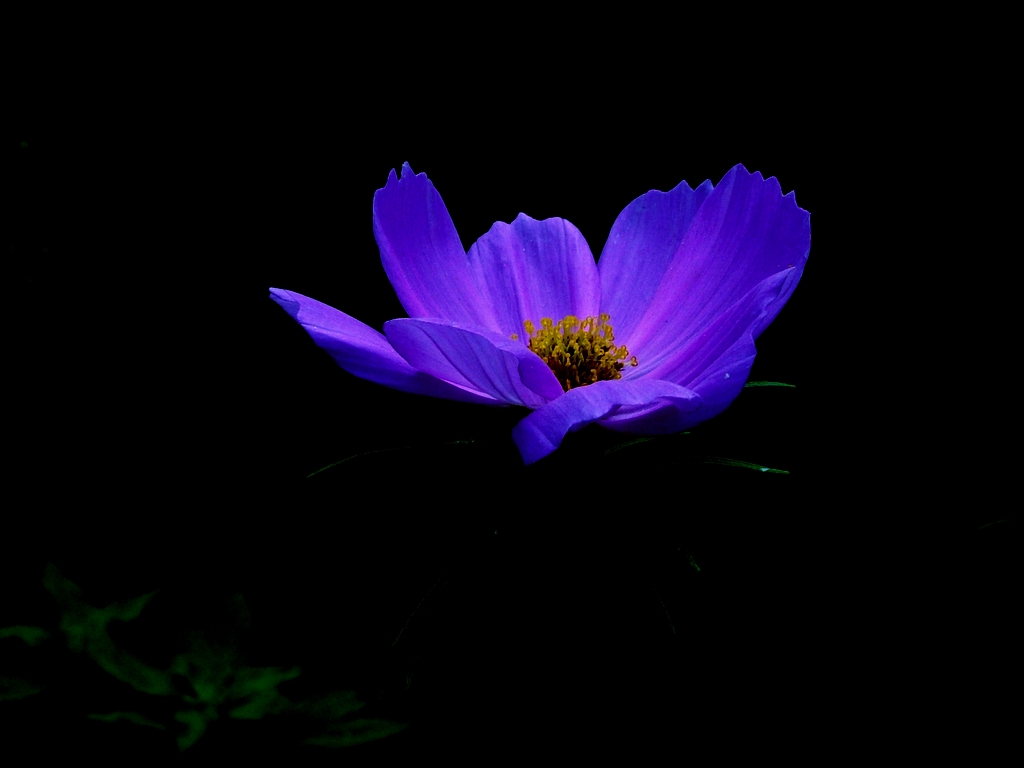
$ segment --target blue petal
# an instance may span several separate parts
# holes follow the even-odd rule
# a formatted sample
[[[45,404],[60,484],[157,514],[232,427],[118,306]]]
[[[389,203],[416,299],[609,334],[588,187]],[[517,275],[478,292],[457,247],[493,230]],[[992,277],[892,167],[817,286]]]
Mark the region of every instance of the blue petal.
[[[616,327],[616,335],[637,357],[641,365],[628,372],[629,376],[666,378],[689,387],[689,381],[668,376],[667,370],[678,367],[677,354],[684,349],[693,350],[693,345],[716,320],[768,278],[792,270],[793,274],[784,281],[784,288],[750,330],[754,338],[770,323],[787,300],[804,268],[810,248],[809,213],[797,207],[793,193],[783,196],[777,179],[763,179],[759,173],[750,174],[738,164],[713,189],[692,220],[640,322],[623,335]],[[639,279],[625,289],[650,293],[650,284]],[[621,278],[629,281],[629,273],[624,273]]]
[[[563,394],[555,376],[541,358],[522,344],[485,329],[458,326],[441,320],[402,318],[385,323],[384,330],[393,348],[414,368],[471,390],[482,392],[501,402],[536,408]]]
[[[683,413],[701,409],[701,398],[697,393],[670,382],[655,380],[603,381],[570,390],[562,396],[524,418],[513,430],[513,438],[521,453],[525,464],[530,464],[546,456],[557,449],[566,434],[614,413],[623,406],[642,407],[664,400]]]
[[[685,181],[667,193],[653,190],[631,202],[618,216],[611,230],[598,264],[602,288],[601,311],[609,313],[617,340],[635,352],[631,345],[630,333],[637,328],[662,283],[673,278],[671,274],[666,274],[692,220],[712,190],[712,183],[708,180],[692,191]]]
[[[690,413],[677,413],[663,407],[629,411],[623,409],[600,424],[614,430],[642,434],[667,434],[687,429],[720,413],[738,396],[748,377],[756,355],[754,340],[759,329],[765,325],[765,318],[774,317],[781,297],[788,296],[799,277],[796,268],[768,277],[739,302],[717,319],[687,347],[681,349],[659,369],[666,380],[680,382],[700,395],[704,401],[701,410]]]
[[[582,234],[570,223],[557,217],[539,221],[521,213],[511,225],[498,222],[470,248],[469,257],[478,283],[489,298],[499,331],[507,337],[516,333],[525,344],[524,321],[529,319],[538,327],[542,318],[549,317],[556,322],[568,315],[597,316],[600,309],[600,280],[594,258]]]
[[[342,312],[298,293],[271,288],[270,297],[306,330],[316,343],[323,349],[344,369],[357,376],[398,390],[448,399],[492,405],[500,405],[490,396],[439,380],[410,366],[390,345],[383,335]]]
[[[471,271],[467,256],[441,197],[425,174],[414,174],[406,163],[400,180],[391,170],[386,186],[375,193],[373,203],[374,233],[380,250],[382,263],[401,303],[411,317],[432,317],[491,328],[496,328],[486,295],[481,292]]]

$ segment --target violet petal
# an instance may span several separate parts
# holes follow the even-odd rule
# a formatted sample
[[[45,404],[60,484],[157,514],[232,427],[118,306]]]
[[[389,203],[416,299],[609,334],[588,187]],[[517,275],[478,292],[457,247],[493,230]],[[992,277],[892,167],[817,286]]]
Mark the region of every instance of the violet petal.
[[[629,373],[635,376],[662,378],[662,364],[673,365],[679,349],[690,346],[711,324],[768,277],[787,270],[796,271],[785,282],[785,291],[777,296],[752,332],[754,339],[781,309],[802,273],[810,248],[809,213],[796,206],[794,193],[784,196],[775,177],[764,180],[759,173],[750,174],[738,164],[716,186],[694,217],[653,298],[638,325],[618,338],[639,358],[640,366]]]
[[[318,346],[325,350],[342,368],[359,377],[399,390],[441,398],[492,405],[500,405],[493,398],[438,379],[411,366],[394,350],[383,335],[341,311],[297,293],[271,288],[270,297],[304,328]]]
[[[631,202],[618,216],[612,228],[598,263],[602,289],[601,310],[609,314],[618,341],[630,348],[630,332],[637,327],[663,281],[674,279],[666,273],[693,218],[712,190],[712,182],[706,181],[692,191],[684,180],[669,192],[653,190]]]
[[[727,364],[734,357],[737,343],[749,341],[751,351],[754,341],[762,329],[777,313],[799,278],[799,272],[794,268],[766,278],[731,308],[718,317],[686,346],[678,347],[651,373],[657,378],[673,381],[692,388],[717,367]]]
[[[413,367],[439,378],[473,390],[483,392],[501,402],[536,408],[564,394],[555,376],[542,359],[521,343],[485,329],[460,326],[441,320],[401,318],[384,323],[384,331],[393,348]]]
[[[391,170],[386,186],[375,193],[373,201],[373,225],[384,268],[400,302],[411,317],[433,317],[486,327],[495,327],[486,297],[481,294],[470,268],[468,258],[446,208],[438,192],[424,173],[414,174],[406,162],[399,180]]]
[[[665,434],[684,430],[721,413],[739,394],[749,375],[756,353],[754,338],[765,323],[765,318],[776,314],[780,297],[788,296],[799,277],[796,268],[769,277],[718,319],[687,347],[682,349],[661,367],[659,374],[668,380],[679,382],[701,395],[704,403],[698,412],[688,413],[672,412],[664,407],[630,411],[624,409],[600,423],[613,430],[644,434]]]
[[[505,337],[516,333],[525,344],[524,320],[531,320],[538,329],[544,316],[556,322],[568,315],[596,317],[600,310],[600,283],[596,264],[589,247],[579,230],[569,222],[559,218],[537,220],[521,213],[511,225],[499,221],[469,249],[469,259],[479,284],[486,290],[500,331]]]
[[[671,382],[642,379],[630,381],[621,380],[600,381],[591,385],[571,389],[562,396],[525,417],[513,430],[513,438],[521,453],[525,464],[531,464],[557,449],[566,434],[607,416],[624,406],[643,407],[664,399],[681,411],[700,411],[702,398],[696,393]]]

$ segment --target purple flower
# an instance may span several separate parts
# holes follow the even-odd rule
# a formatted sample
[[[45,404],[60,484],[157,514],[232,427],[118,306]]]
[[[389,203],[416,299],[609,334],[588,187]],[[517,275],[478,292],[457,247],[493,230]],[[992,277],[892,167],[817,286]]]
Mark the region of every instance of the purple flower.
[[[735,399],[746,381],[756,353],[754,341],[781,310],[800,279],[810,248],[809,213],[797,207],[793,191],[783,197],[778,181],[736,165],[715,188],[708,180],[693,190],[684,181],[669,192],[651,191],[631,202],[615,221],[598,263],[578,229],[560,217],[538,221],[521,213],[511,225],[498,222],[466,252],[438,192],[424,173],[414,174],[406,163],[399,179],[393,169],[384,188],[374,193],[372,221],[384,268],[409,317],[388,321],[382,334],[338,310],[296,293],[271,288],[271,295],[346,371],[394,389],[490,405],[522,405],[534,410],[513,429],[513,437],[527,465],[555,451],[566,434],[593,422],[612,430],[647,435],[679,432],[720,413]]]

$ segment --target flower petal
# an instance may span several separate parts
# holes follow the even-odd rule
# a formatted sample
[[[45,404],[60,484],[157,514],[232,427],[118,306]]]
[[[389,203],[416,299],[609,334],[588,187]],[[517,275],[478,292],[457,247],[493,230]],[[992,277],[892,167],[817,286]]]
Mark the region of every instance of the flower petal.
[[[597,382],[591,385],[575,388],[524,418],[513,430],[513,438],[519,448],[525,464],[531,464],[557,449],[566,434],[607,416],[623,406],[645,406],[663,399],[682,411],[698,411],[701,407],[701,397],[695,392],[670,382],[643,379],[631,381],[621,380]]]
[[[600,282],[596,264],[588,245],[579,230],[569,222],[557,217],[539,221],[521,213],[511,225],[498,222],[470,248],[469,259],[479,284],[486,290],[497,324],[496,329],[506,336],[516,334],[525,341],[523,322],[530,319],[539,328],[542,317],[551,317],[555,322],[570,314],[580,317],[595,316],[600,312]]]
[[[416,369],[469,389],[486,393],[500,402],[536,408],[564,394],[555,376],[542,359],[521,343],[485,329],[462,327],[442,320],[401,318],[385,323],[384,331],[393,348]]]
[[[316,343],[323,349],[344,369],[357,376],[398,390],[448,399],[492,405],[500,404],[487,395],[440,380],[411,366],[393,350],[383,335],[341,311],[297,293],[271,288],[270,297],[306,330]]]
[[[598,262],[602,290],[601,311],[609,314],[617,339],[627,341],[630,331],[637,327],[662,282],[671,278],[666,273],[694,216],[713,189],[711,182],[707,181],[692,190],[684,180],[669,192],[653,190],[631,202],[616,219]]]
[[[683,430],[716,416],[732,403],[744,386],[756,355],[754,340],[769,318],[774,316],[799,279],[799,272],[795,267],[767,278],[714,322],[686,347],[680,349],[659,368],[658,375],[670,381],[680,382],[701,396],[703,404],[699,411],[688,413],[675,412],[663,406],[628,411],[624,409],[601,422],[602,426],[615,430],[643,434],[666,434]]]
[[[809,213],[797,207],[793,192],[783,198],[778,180],[749,173],[738,164],[716,186],[693,218],[646,311],[638,325],[616,335],[640,360],[640,366],[628,372],[633,376],[665,378],[661,372],[663,363],[672,363],[679,348],[686,347],[722,315],[768,277],[787,270],[795,270],[794,279],[786,278],[784,294],[778,295],[753,331],[754,339],[775,316],[793,290],[807,260],[810,244]],[[641,285],[640,290],[649,291],[649,285]]]
[[[411,317],[433,317],[487,327],[493,327],[493,316],[474,279],[466,254],[450,217],[438,192],[424,173],[415,174],[406,162],[399,180],[391,170],[386,186],[375,193],[373,203],[374,233],[380,250],[382,263],[400,302]]]

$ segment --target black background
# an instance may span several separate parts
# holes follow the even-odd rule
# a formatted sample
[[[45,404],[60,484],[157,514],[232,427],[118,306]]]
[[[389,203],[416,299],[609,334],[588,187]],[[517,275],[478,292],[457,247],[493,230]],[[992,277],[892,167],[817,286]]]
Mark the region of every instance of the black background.
[[[188,51],[135,73],[121,63],[64,85],[7,147],[15,167],[7,309],[12,497],[20,500],[7,530],[18,554],[7,561],[8,623],[55,625],[57,614],[41,588],[42,566],[53,561],[99,606],[159,588],[162,614],[187,623],[217,623],[225,596],[241,591],[249,607],[252,664],[303,666],[303,685],[356,689],[375,714],[412,723],[403,734],[350,751],[364,757],[556,744],[571,752],[610,748],[798,752],[807,733],[897,730],[888,713],[870,717],[850,700],[916,699],[936,684],[925,672],[932,656],[911,641],[948,622],[975,622],[985,639],[1000,633],[990,586],[1001,579],[1007,557],[977,526],[1005,516],[977,506],[923,525],[916,546],[903,537],[926,512],[914,501],[915,469],[882,482],[903,455],[891,442],[905,427],[870,434],[859,394],[877,362],[873,301],[863,283],[865,202],[889,167],[860,144],[869,120],[841,112],[802,83],[799,65],[766,65],[728,88],[706,86],[688,68],[667,79],[672,60],[635,59],[547,71],[478,73],[467,63],[440,66],[430,48],[401,43],[364,59],[298,46],[255,48],[206,68],[188,64]],[[496,221],[561,216],[579,227],[597,257],[618,212],[645,191],[720,179],[736,162],[778,179],[811,214],[811,256],[799,287],[761,339],[751,379],[789,382],[795,389],[747,389],[726,413],[680,437],[606,454],[624,439],[592,427],[570,436],[556,455],[524,469],[509,435],[522,412],[431,400],[385,389],[342,372],[268,296],[269,286],[297,290],[377,327],[403,313],[380,265],[371,222],[372,195],[405,160],[433,179],[467,248]],[[190,752],[196,756],[299,748],[222,720]],[[78,727],[70,732],[103,750],[166,747]],[[722,456],[790,470],[785,476],[693,462],[692,456]],[[927,570],[958,557],[964,571]],[[320,467],[361,456],[310,478]]]

